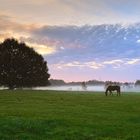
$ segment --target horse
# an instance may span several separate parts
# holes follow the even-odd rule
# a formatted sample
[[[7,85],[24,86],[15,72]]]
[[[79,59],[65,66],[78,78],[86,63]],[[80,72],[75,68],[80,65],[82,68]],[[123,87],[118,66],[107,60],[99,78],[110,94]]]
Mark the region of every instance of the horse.
[[[116,85],[112,85],[108,86],[105,92],[106,97],[108,95],[108,91],[109,91],[111,96],[112,94],[113,96],[112,91],[117,91],[117,96],[121,96],[120,95],[121,90],[120,92],[120,86]]]

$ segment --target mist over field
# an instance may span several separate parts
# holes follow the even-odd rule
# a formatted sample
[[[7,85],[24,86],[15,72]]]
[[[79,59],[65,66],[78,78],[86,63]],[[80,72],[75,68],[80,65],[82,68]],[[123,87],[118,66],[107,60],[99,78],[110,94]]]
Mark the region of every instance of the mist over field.
[[[84,89],[83,88],[81,85],[76,85],[74,86],[70,85],[67,85],[63,86],[56,86],[42,87],[37,87],[32,89],[39,90],[51,90],[66,91],[86,91],[93,92],[97,91],[98,93],[98,91],[103,92],[105,92],[106,89],[105,86],[101,85],[95,86],[90,86],[92,85],[87,86],[87,89],[86,90]],[[133,85],[130,87],[121,86],[121,91],[124,92],[140,92],[140,87],[136,87]]]

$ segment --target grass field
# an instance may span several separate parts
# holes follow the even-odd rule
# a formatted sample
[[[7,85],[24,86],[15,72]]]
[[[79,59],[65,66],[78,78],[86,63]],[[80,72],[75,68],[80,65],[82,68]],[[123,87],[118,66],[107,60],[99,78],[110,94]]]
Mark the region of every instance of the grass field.
[[[20,90],[14,91],[4,90],[6,91],[0,91],[0,140],[140,140],[140,93],[126,93],[119,97],[115,96],[111,96],[105,97],[104,93],[80,92],[48,91],[24,91]]]

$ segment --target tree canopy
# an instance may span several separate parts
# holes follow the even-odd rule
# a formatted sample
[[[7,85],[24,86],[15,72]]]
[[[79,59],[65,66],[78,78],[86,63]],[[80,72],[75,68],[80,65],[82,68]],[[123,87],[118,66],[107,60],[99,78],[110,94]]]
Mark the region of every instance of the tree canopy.
[[[48,78],[49,80],[50,74],[48,74],[48,70],[47,63],[41,55],[36,52],[33,48],[28,47],[25,43],[21,42],[19,42],[15,39],[11,38],[13,39],[7,39],[0,43],[0,85],[3,86],[11,88],[9,89],[18,88],[28,87],[45,86],[49,84]]]

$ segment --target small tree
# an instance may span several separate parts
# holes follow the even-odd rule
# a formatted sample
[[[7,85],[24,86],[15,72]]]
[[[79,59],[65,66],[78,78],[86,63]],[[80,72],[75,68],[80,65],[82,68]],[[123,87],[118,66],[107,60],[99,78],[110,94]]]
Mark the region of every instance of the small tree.
[[[7,39],[2,43],[0,43],[0,85],[3,86],[9,87],[9,89],[19,88],[28,87],[45,86],[49,84],[48,78],[51,76],[48,74],[48,70],[47,63],[48,62],[44,61],[43,57],[36,52],[35,53],[34,49],[30,48],[24,43],[19,43],[17,40],[13,39]]]
[[[138,80],[135,82],[135,86],[140,86],[140,80]]]

